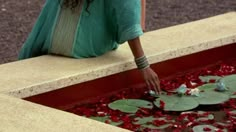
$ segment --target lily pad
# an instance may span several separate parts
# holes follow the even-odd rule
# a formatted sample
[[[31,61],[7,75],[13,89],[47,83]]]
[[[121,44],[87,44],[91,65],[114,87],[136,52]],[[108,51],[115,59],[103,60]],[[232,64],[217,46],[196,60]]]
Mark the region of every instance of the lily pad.
[[[224,91],[218,91],[214,90],[217,88],[217,83],[208,83],[206,84],[205,84],[201,86],[197,87],[200,91],[202,91],[206,92],[211,91],[219,93],[219,92],[222,93],[229,95],[231,99],[232,97],[232,99],[236,98],[236,95],[233,95],[234,91],[234,89],[232,90],[233,89],[230,90],[228,89]],[[223,80],[219,81],[222,82],[222,81]]]
[[[109,123],[110,124],[114,126],[118,126],[124,123],[121,121],[117,122],[113,122],[109,117],[110,116],[105,116],[103,117],[91,117],[89,118],[100,122],[106,123],[104,122],[108,121]]]
[[[209,80],[216,80],[217,81],[223,77],[217,76],[199,76],[199,79],[203,82],[207,82],[207,83],[211,81]]]
[[[140,125],[145,124],[151,122],[152,122],[157,119],[158,118],[156,118],[152,116],[148,117],[144,117],[142,118],[138,117],[134,119],[137,121],[132,123],[134,124]]]
[[[215,91],[213,90],[217,87],[217,83],[208,83],[203,85],[202,85],[198,87],[197,88],[201,91]]]
[[[103,116],[105,117],[89,117],[89,118],[97,121],[104,122],[110,118],[107,116]]]
[[[172,122],[175,120],[167,120],[167,118],[165,117],[161,117],[157,118],[156,116],[156,118],[152,116],[148,116],[150,117],[141,117],[143,118],[139,117],[135,118],[136,122],[133,122],[133,124],[141,125],[144,124],[150,123],[156,120],[165,120],[167,122]]]
[[[206,117],[201,117],[196,120],[196,121],[201,122],[209,121],[210,120],[214,120],[214,115],[212,114],[210,114]]]
[[[145,124],[140,126],[151,129],[165,129],[171,126],[173,125],[171,124],[165,124],[160,126],[156,126],[151,124],[147,125],[148,124]]]
[[[236,74],[232,75],[231,75],[223,77],[221,80],[226,86],[227,87],[229,88],[229,91],[233,93],[236,92]]]
[[[231,95],[230,98],[232,99],[236,99],[236,95]]]
[[[229,95],[223,93],[211,91],[206,91],[208,92],[201,92],[199,97],[195,97],[193,98],[199,102],[199,104],[204,105],[210,105],[219,104],[225,102],[230,99]]]
[[[208,132],[216,132],[214,131],[219,129],[211,125],[199,125],[194,127],[193,128],[193,132],[207,132],[203,129],[206,128],[208,128],[212,130]]]
[[[135,113],[141,108],[149,108],[149,109],[153,108],[153,106],[151,102],[143,100],[135,99],[124,99],[120,100],[117,100],[113,102],[108,105],[109,107],[110,108],[114,110],[119,110],[126,113]]]
[[[160,105],[160,101],[163,101],[165,103],[164,110],[167,111],[183,111],[190,110],[196,108],[199,104],[193,97],[183,96],[179,97],[181,96],[174,95],[168,96],[170,95],[161,95],[159,99],[158,97],[154,102],[155,105],[160,108],[161,107]]]

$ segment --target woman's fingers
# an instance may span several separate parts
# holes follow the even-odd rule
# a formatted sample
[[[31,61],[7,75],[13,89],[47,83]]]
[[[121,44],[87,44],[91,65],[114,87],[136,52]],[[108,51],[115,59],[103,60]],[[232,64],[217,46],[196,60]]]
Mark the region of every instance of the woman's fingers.
[[[155,78],[152,78],[152,83],[154,90],[155,88],[156,93],[160,94],[161,90],[160,91],[160,86],[159,81],[157,77],[153,77]]]
[[[158,94],[160,94],[161,90],[160,86],[160,82],[158,76],[151,68],[147,68],[147,69],[142,70],[144,78],[146,82],[146,84],[149,89],[149,90],[154,89],[154,91]]]
[[[155,79],[155,83],[157,86],[157,88],[160,94],[161,91],[160,82],[158,75],[156,75]]]
[[[149,88],[152,88],[154,89],[156,93],[160,94],[159,80],[157,78],[155,74],[153,75],[151,75],[150,78],[147,79],[148,85],[149,83]],[[152,87],[150,87],[150,86],[151,86]]]
[[[151,90],[151,84],[148,79],[147,81],[146,79],[146,84],[149,90]]]

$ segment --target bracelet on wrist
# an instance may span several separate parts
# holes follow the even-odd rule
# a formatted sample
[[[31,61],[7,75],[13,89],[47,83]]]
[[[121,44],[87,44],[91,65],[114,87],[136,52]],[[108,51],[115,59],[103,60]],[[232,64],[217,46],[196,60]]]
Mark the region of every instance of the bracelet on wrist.
[[[145,69],[149,67],[150,66],[147,59],[145,55],[144,56],[137,58],[135,58],[135,62],[137,66],[138,69]]]

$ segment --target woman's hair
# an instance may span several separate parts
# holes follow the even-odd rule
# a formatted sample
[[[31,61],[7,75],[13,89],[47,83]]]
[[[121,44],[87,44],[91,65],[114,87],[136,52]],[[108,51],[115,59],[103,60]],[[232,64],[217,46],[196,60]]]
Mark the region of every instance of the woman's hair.
[[[63,6],[68,8],[68,7],[72,9],[74,9],[77,5],[82,3],[83,0],[63,0]],[[90,5],[93,1],[94,0],[86,0],[87,4],[86,9],[87,12]]]

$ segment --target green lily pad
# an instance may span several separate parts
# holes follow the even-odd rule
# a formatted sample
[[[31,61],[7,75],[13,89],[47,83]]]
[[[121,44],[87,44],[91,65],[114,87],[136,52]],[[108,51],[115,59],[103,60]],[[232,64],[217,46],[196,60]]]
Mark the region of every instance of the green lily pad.
[[[170,95],[161,95],[159,99],[158,97],[154,102],[155,105],[160,108],[160,101],[164,101],[165,104],[164,109],[166,111],[183,111],[190,110],[196,108],[199,104],[193,97],[183,96],[179,97],[181,96],[174,95],[168,96]]]
[[[114,110],[119,110],[126,113],[135,113],[141,108],[149,108],[149,109],[153,108],[153,106],[151,102],[143,100],[135,99],[124,99],[120,100],[117,100],[113,102],[108,105],[109,107],[110,108]]]
[[[201,86],[197,87],[200,91],[209,92],[207,91],[219,92],[217,93],[221,92],[220,93],[228,94],[230,97],[231,98],[233,99],[236,98],[236,95],[231,95],[234,93],[234,89],[232,90],[233,89],[229,90],[221,91],[217,91],[215,90],[217,86],[217,83],[207,83],[209,84],[205,84]]]
[[[231,95],[230,98],[232,99],[236,99],[236,95]]]
[[[194,127],[193,128],[193,132],[205,132],[204,129],[205,128],[209,128],[212,130],[208,132],[215,132],[215,130],[219,129],[211,125],[199,125]]]
[[[105,117],[89,117],[89,118],[97,121],[104,122],[110,118],[107,116],[103,116]]]
[[[221,80],[226,86],[227,87],[228,87],[230,92],[232,93],[236,92],[236,74],[232,75],[231,75],[223,77]]]
[[[148,124],[145,124],[140,126],[151,129],[165,129],[171,126],[173,125],[171,124],[165,124],[160,126],[156,126],[151,124],[146,125]]]
[[[199,97],[195,97],[193,98],[199,102],[199,104],[204,105],[210,105],[219,104],[227,101],[228,99],[229,101],[229,95],[223,93],[211,91],[206,91],[208,92],[201,92]]]
[[[220,93],[228,94],[230,97],[231,98],[236,98],[236,95],[232,95],[233,93],[233,92],[229,90],[223,91],[217,91],[215,90],[217,86],[217,83],[207,83],[209,84],[205,84],[201,86],[197,87],[200,91],[209,92],[207,91],[219,92],[217,93],[221,92]]]
[[[148,117],[144,117],[142,118],[138,117],[134,119],[137,121],[132,123],[135,124],[140,125],[145,124],[149,122],[151,122],[157,119],[158,118],[152,117],[154,116],[150,116]]]
[[[91,117],[89,118],[97,121],[105,123],[106,121],[110,122],[108,123],[114,126],[118,126],[124,123],[122,121],[116,122],[112,122],[114,121],[110,120],[109,116],[106,116],[102,117]]]
[[[140,125],[150,123],[156,120],[165,120],[167,122],[172,122],[175,120],[167,120],[167,118],[165,117],[156,118],[152,116],[148,116],[150,117],[141,117],[143,118],[139,117],[135,118],[136,122],[133,122],[133,124]]]
[[[207,117],[203,117],[197,118],[198,123],[199,122],[202,122],[212,120],[214,120],[214,115],[213,114],[209,114]]]
[[[217,87],[217,83],[209,83],[196,87],[201,91],[215,91],[213,90]]]
[[[216,81],[222,78],[223,77],[217,76],[199,76],[199,79],[203,82],[207,82],[207,83],[211,80],[216,80]]]

